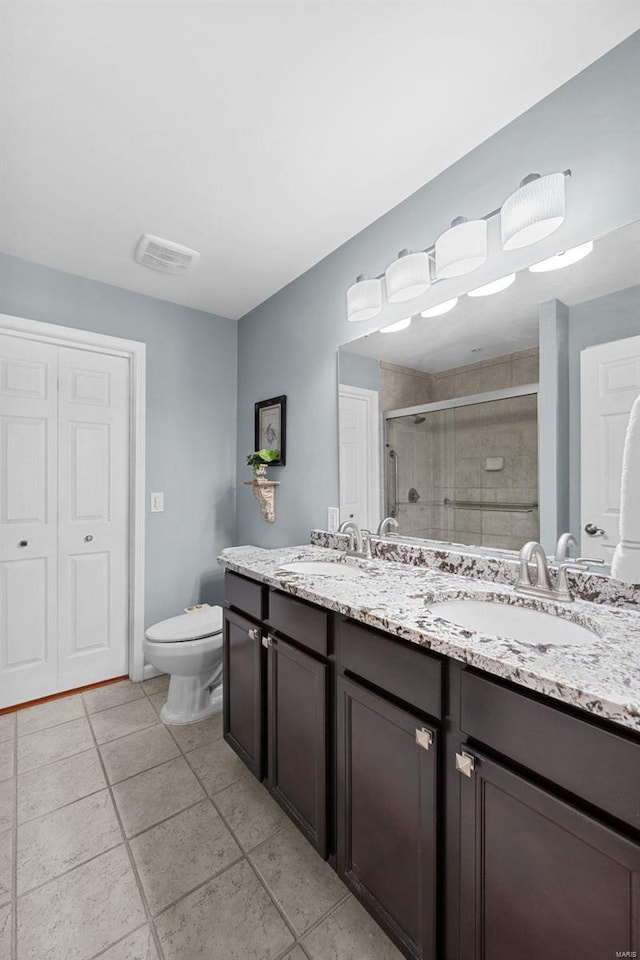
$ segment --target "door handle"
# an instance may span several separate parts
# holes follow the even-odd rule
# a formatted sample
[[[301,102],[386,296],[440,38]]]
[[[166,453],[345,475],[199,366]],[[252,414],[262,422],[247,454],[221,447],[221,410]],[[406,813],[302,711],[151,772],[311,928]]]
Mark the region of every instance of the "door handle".
[[[93,536],[91,535],[86,535],[84,538],[85,542],[89,542],[93,541]]]
[[[19,547],[25,547],[28,545],[28,541],[26,540],[20,540],[18,544]]]
[[[600,528],[595,524],[591,523],[587,523],[584,528],[585,532],[590,536],[603,536],[606,532],[601,528]]]

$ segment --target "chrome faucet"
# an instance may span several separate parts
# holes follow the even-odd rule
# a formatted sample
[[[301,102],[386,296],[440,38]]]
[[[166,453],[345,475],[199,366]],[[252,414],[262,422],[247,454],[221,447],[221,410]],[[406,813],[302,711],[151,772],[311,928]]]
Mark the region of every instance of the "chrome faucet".
[[[558,539],[554,559],[554,563],[557,565],[561,564],[567,561],[567,557],[570,547],[573,546],[578,547],[578,543],[576,538],[571,532],[567,532],[560,535]]]
[[[348,533],[349,537],[349,548],[346,552],[348,556],[352,556],[367,559],[372,559],[370,539],[371,535],[369,531],[362,531],[356,522],[351,520],[348,520],[341,523],[337,531],[343,534]]]
[[[393,516],[388,516],[381,521],[377,529],[376,536],[382,538],[392,530],[397,530],[399,526],[398,522]]]
[[[519,594],[541,597],[554,598],[554,593],[551,584],[546,554],[540,543],[533,541],[526,542],[520,552],[520,565],[518,581],[514,591]],[[535,559],[537,574],[535,584],[531,580],[531,570],[530,565]]]

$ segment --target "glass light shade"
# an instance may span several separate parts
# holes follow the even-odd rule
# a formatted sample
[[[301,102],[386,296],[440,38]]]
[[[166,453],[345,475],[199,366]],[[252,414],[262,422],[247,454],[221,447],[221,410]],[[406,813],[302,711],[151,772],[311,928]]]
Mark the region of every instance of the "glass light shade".
[[[468,296],[473,297],[480,297],[487,296],[501,292],[511,286],[514,283],[516,276],[515,272],[484,285],[468,292]]]
[[[402,251],[396,260],[389,265],[385,274],[387,298],[390,303],[402,302],[416,298],[425,292],[430,287],[430,271],[428,254],[421,252]]]
[[[548,272],[564,268],[580,261],[590,254],[593,250],[593,240],[583,244],[567,250],[549,258],[532,265],[528,268],[530,272]]]
[[[519,188],[504,203],[501,210],[501,223],[502,245],[504,250],[514,250],[530,245],[548,236],[561,225],[565,217],[565,173],[555,173],[543,177],[527,178]]]
[[[460,218],[436,240],[435,249],[436,275],[438,279],[446,279],[464,275],[480,267],[485,261],[487,257],[487,223],[483,220],[465,220]]]
[[[401,320],[386,326],[380,329],[379,333],[395,333],[407,328],[411,325],[412,319],[410,316]]]
[[[380,279],[368,279],[362,275],[347,291],[347,308],[348,320],[356,322],[372,319],[382,312],[382,283]]]
[[[452,310],[458,304],[458,299],[457,297],[443,302],[433,307],[427,309],[421,312],[421,316],[425,318],[431,318],[443,315]]]

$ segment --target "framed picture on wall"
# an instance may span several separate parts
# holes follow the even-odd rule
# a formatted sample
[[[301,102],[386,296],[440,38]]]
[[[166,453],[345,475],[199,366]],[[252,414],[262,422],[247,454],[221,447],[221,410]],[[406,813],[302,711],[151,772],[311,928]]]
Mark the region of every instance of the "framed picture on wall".
[[[280,454],[277,460],[272,461],[272,465],[285,465],[286,459],[286,395],[255,403],[255,450],[265,449],[272,450],[278,450]]]

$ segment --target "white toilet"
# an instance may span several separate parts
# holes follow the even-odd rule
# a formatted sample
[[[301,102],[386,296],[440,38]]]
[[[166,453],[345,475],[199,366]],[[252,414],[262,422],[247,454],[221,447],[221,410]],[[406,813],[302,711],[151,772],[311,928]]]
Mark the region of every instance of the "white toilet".
[[[145,659],[158,669],[170,675],[170,679],[167,700],[161,711],[161,719],[168,724],[186,724],[196,722],[222,710],[222,645],[223,611],[221,607],[205,604],[190,612],[156,623],[147,629],[143,646]]]

